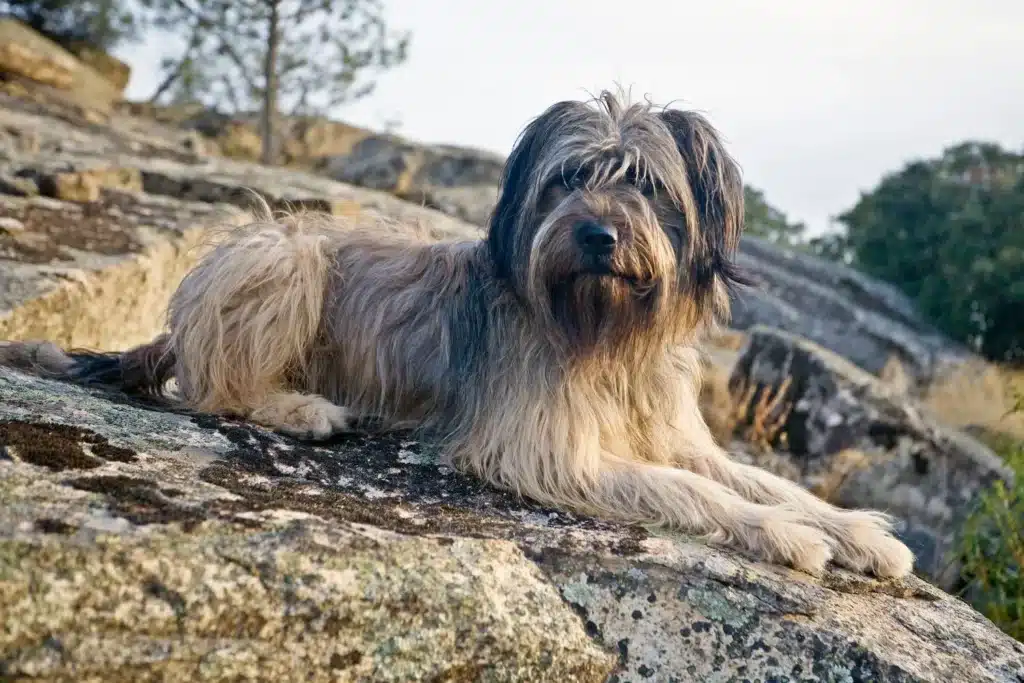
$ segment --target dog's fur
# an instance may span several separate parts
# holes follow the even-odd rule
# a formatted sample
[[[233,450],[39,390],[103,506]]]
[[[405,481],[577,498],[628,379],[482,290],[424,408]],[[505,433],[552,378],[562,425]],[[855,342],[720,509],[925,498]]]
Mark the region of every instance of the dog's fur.
[[[841,565],[885,577],[909,573],[914,556],[890,534],[890,519],[879,512],[836,509],[790,481],[729,459],[713,438],[699,412],[700,367],[696,345],[704,332],[728,316],[729,287],[740,280],[732,261],[743,225],[743,188],[739,169],[706,119],[697,113],[624,102],[606,92],[592,102],[561,101],[527,126],[509,158],[486,240],[442,242],[416,235],[412,228],[381,219],[265,214],[226,236],[183,281],[170,303],[168,334],[124,354],[65,354],[51,345],[0,346],[0,361],[42,367],[74,381],[113,384],[134,391],[158,391],[173,377],[187,406],[200,411],[233,414],[290,435],[317,440],[350,428],[356,418],[374,418],[394,427],[415,425],[437,436],[455,467],[542,503],[629,522],[663,524],[817,574],[832,557]],[[586,256],[573,231],[586,221],[618,232],[610,257]]]

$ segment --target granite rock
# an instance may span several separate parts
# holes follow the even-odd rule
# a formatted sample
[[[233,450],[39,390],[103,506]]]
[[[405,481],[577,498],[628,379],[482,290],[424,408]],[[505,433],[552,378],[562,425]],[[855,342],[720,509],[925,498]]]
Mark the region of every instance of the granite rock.
[[[461,476],[438,462],[433,445],[404,434],[352,434],[319,444],[302,443],[252,426],[28,376],[0,367],[0,614],[0,676],[53,681],[239,680],[312,681],[410,680],[688,682],[760,680],[984,682],[1021,683],[1024,648],[967,606],[916,577],[881,582],[834,568],[820,579],[659,530],[616,525],[540,507]]]
[[[421,203],[477,225],[485,225],[497,199],[497,190],[504,164],[502,156],[475,149],[449,145],[420,145],[393,135],[373,135],[360,140],[347,154],[324,157],[318,164],[318,170],[331,178],[356,185],[387,191],[411,201]]]

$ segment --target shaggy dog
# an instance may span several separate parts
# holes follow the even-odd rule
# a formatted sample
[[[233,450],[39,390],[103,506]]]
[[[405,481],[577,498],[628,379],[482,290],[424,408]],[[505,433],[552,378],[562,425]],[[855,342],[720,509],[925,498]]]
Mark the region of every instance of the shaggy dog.
[[[233,414],[293,436],[319,440],[351,428],[356,419],[372,418],[392,427],[418,426],[437,438],[454,467],[538,502],[632,523],[661,524],[818,575],[831,559],[852,569],[886,577],[906,574],[913,566],[912,552],[890,534],[890,518],[878,512],[835,508],[788,480],[729,459],[713,438],[699,411],[700,363],[696,345],[703,334],[728,315],[729,288],[740,280],[732,260],[743,225],[743,187],[739,170],[708,121],[698,113],[625,102],[606,92],[591,102],[557,102],[525,128],[506,164],[495,210],[484,240],[437,241],[385,219],[264,214],[226,235],[184,279],[169,305],[169,333],[124,354],[65,353],[47,343],[0,346],[0,362],[35,357],[35,367],[77,382],[114,385],[130,391],[158,391],[173,377],[187,406],[202,412]]]

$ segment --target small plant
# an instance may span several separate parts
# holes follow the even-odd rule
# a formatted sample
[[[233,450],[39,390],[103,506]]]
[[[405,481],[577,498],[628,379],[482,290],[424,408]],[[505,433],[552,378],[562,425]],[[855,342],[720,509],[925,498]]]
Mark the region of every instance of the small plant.
[[[961,595],[977,609],[1004,631],[1016,639],[1024,642],[1024,441],[1018,441],[1008,444],[994,445],[1014,472],[1015,480],[1011,486],[1000,480],[980,497],[977,506],[965,523],[958,551],[962,564],[961,576],[964,585]],[[1024,412],[1024,394],[1017,392],[1011,412]]]
[[[731,392],[732,398],[732,411],[729,417],[734,433],[741,425],[745,426],[740,435],[743,440],[755,446],[763,453],[773,452],[773,444],[778,443],[784,450],[788,444],[784,429],[792,408],[792,403],[786,399],[788,390],[792,382],[791,377],[786,377],[778,387],[765,387],[757,397],[757,386],[744,381],[738,382]]]

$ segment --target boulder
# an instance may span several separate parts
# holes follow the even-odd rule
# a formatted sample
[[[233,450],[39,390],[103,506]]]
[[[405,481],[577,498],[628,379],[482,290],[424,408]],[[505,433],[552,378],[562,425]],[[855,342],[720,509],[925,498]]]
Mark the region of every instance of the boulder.
[[[32,377],[0,367],[0,670],[2,678],[53,680],[169,680],[380,681],[447,680],[597,682],[783,680],[1020,683],[1024,648],[967,606],[915,577],[881,582],[835,568],[820,579],[663,531],[611,524],[532,504],[459,475],[438,461],[433,444],[403,433],[346,435],[318,445],[299,442],[238,421],[183,413],[170,407]]]
[[[37,53],[27,46],[14,42],[6,42],[0,45],[0,73],[10,76],[18,76],[41,84],[63,89],[69,88],[73,82],[74,63],[62,60]]]
[[[917,569],[941,586],[951,588],[957,576],[957,564],[947,556],[961,524],[979,493],[997,480],[1012,482],[1013,473],[994,452],[968,434],[942,426],[919,404],[838,355],[798,335],[762,326],[753,328],[732,369],[728,386],[745,410],[739,412],[739,429],[749,440],[766,435],[765,451],[754,460],[800,483],[826,499],[844,507],[866,507],[888,511],[902,521],[901,535],[918,556]]]
[[[262,148],[258,113],[241,113],[229,115],[196,104],[162,105],[145,102],[123,102],[119,107],[120,111],[133,116],[149,118],[196,133],[225,156],[244,161],[257,161],[261,158]],[[348,155],[358,142],[372,135],[368,129],[320,117],[302,117],[280,116],[279,127],[281,161],[288,166],[308,170],[323,164],[323,160],[338,155]]]

